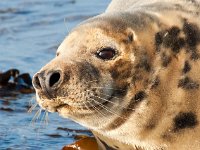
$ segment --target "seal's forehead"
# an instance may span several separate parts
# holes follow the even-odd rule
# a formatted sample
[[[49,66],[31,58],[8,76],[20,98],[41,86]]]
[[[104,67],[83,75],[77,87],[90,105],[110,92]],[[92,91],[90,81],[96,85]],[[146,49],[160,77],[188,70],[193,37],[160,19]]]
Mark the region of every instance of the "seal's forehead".
[[[72,31],[64,40],[59,47],[57,51],[59,53],[65,53],[67,52],[68,54],[74,52],[82,50],[95,50],[102,47],[111,47],[115,48],[116,44],[116,43],[115,39],[107,34],[104,30],[100,28],[95,28],[84,27],[80,28],[76,28],[78,29]]]

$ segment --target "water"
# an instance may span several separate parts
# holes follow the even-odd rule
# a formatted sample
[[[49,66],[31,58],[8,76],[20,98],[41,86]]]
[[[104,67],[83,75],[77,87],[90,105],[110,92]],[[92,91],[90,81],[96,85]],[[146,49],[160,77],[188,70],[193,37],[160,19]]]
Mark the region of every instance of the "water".
[[[10,68],[18,68],[22,73],[27,72],[32,75],[37,71],[45,64],[55,56],[55,52],[58,46],[70,30],[76,25],[87,18],[98,14],[104,11],[110,0],[31,0],[1,0],[0,3],[0,70],[4,71]],[[32,119],[38,108],[31,113],[27,113],[31,101],[34,104],[34,94],[28,94],[26,95],[17,95],[14,97],[0,97],[0,150],[33,150],[37,149],[44,150],[48,149],[49,150],[61,149],[65,145],[74,141],[74,135],[78,134],[75,132],[68,132],[57,129],[60,127],[75,129],[84,129],[84,128],[69,120],[63,119],[56,114],[49,114],[49,121],[47,126],[43,121],[38,120],[35,124],[30,124]]]

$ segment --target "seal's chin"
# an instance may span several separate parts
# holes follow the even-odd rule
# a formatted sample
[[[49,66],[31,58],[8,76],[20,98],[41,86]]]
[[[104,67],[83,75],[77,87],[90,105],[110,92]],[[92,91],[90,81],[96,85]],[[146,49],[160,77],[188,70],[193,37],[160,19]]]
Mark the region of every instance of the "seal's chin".
[[[56,112],[60,112],[58,111],[61,110],[63,108],[67,109],[67,108],[71,107],[67,104],[62,104],[56,107],[55,108]]]

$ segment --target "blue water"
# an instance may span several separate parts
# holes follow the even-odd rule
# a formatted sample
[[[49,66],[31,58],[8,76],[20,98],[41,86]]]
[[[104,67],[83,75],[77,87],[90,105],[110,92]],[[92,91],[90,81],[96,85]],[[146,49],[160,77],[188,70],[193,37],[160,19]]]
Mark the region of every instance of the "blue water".
[[[55,56],[55,52],[58,46],[70,30],[80,22],[90,17],[98,14],[104,11],[110,0],[1,0],[0,3],[0,71],[4,71],[10,68],[18,68],[22,73],[27,72],[32,75],[40,69],[45,64]],[[58,130],[59,127],[74,129],[84,129],[84,128],[69,120],[63,119],[56,114],[49,114],[48,126],[43,120],[41,121],[43,114],[40,114],[41,118],[33,123],[31,121],[38,108],[30,113],[27,112],[31,102],[34,103],[35,99],[34,94],[28,94],[26,95],[19,95],[7,97],[0,97],[0,150],[34,150],[38,149],[43,150],[56,150],[60,149],[65,145],[74,141],[74,135],[79,134],[75,132],[67,132],[62,130]]]

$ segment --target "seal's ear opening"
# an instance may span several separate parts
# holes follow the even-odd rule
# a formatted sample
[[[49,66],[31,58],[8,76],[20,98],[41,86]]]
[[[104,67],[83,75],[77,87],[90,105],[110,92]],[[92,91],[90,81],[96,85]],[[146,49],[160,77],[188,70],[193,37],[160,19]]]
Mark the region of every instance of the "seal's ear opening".
[[[127,28],[125,32],[127,36],[126,42],[129,43],[131,43],[136,40],[136,35],[134,31],[132,30],[134,29],[128,28]]]

